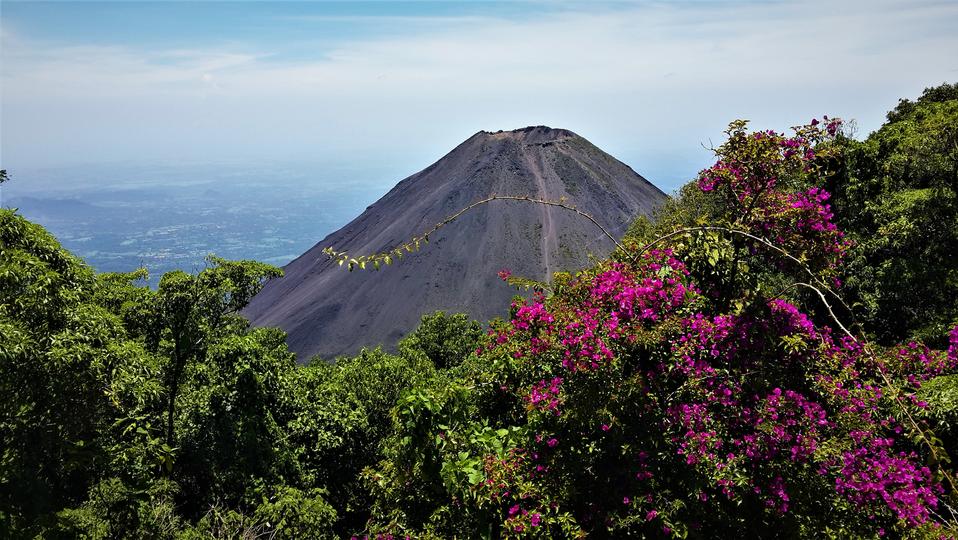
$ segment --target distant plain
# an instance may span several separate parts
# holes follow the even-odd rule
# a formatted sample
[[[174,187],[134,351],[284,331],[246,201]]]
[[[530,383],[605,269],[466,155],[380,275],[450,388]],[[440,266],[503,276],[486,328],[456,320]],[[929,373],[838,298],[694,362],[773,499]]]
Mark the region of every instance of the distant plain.
[[[149,283],[154,287],[163,273],[177,269],[196,271],[203,268],[208,253],[230,259],[253,259],[282,266],[349,221],[399,180],[386,170],[321,164],[215,164],[119,164],[13,171],[13,180],[2,187],[2,206],[18,208],[23,216],[49,229],[65,247],[102,272],[128,272],[144,266],[150,273]]]

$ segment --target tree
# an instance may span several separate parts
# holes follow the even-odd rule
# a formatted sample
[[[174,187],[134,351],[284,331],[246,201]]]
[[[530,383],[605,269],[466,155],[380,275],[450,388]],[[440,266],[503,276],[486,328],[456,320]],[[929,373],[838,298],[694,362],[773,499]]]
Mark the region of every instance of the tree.
[[[196,418],[197,361],[226,375],[213,379],[214,389],[237,392],[246,399],[220,433],[232,437],[261,432],[274,396],[257,390],[262,377],[278,366],[292,370],[293,362],[281,332],[262,330],[252,332],[238,313],[265,280],[279,273],[278,269],[255,262],[233,262],[210,258],[212,266],[194,276],[180,272],[166,275],[155,293],[141,284],[146,271],[98,275],[60,246],[46,231],[9,210],[0,210],[0,389],[4,405],[0,414],[0,437],[4,451],[0,463],[0,534],[8,538],[50,533],[134,536],[179,527],[176,515],[159,516],[156,509],[173,507],[178,484],[192,486],[212,499],[224,497],[216,485],[235,487],[228,479],[255,473],[272,481],[277,478],[261,471],[280,471],[284,448],[264,436],[261,443],[269,446],[261,461],[239,459],[224,467],[210,485],[197,486],[193,476],[174,470],[174,463],[196,463],[195,447],[175,449],[176,406],[182,387],[190,387],[187,419]],[[229,458],[220,439],[221,459]]]
[[[847,255],[846,285],[856,313],[865,330],[886,345],[912,337],[943,347],[946,330],[958,319],[958,237],[958,84],[929,88],[914,104],[904,99],[890,115],[888,122],[862,142],[840,137],[835,143],[841,154],[834,157],[834,173],[820,185],[832,193],[837,224],[849,233],[852,246]]]
[[[115,422],[137,407],[151,410],[150,386],[139,377],[158,371],[157,362],[127,333],[120,317],[96,302],[98,285],[92,270],[65,250],[43,229],[8,210],[0,209],[0,394],[4,403],[0,410],[0,445],[4,449],[0,463],[0,532],[4,536],[34,535],[51,522],[54,511],[80,503],[102,475],[110,475],[119,465],[128,478],[136,477],[140,470],[122,459],[135,454],[130,445],[144,444],[151,438],[144,428],[144,438],[125,438]],[[155,471],[163,450],[154,446],[140,453],[141,463]]]
[[[423,354],[440,370],[457,365],[470,355],[477,347],[484,333],[481,325],[464,314],[447,315],[440,311],[423,316],[417,329],[401,340],[399,344],[400,353],[404,355]]]
[[[9,179],[8,175],[6,170],[0,170],[0,208],[2,208],[2,184],[6,183]]]
[[[155,309],[148,329],[147,346],[152,351],[162,353],[170,358],[166,374],[167,386],[167,444],[174,446],[174,426],[176,403],[184,371],[193,359],[204,358],[209,347],[219,339],[249,325],[238,313],[261,288],[267,279],[281,275],[281,270],[266,264],[250,261],[228,261],[211,256],[207,259],[212,265],[194,276],[181,271],[168,272],[161,278],[155,300]]]
[[[950,101],[958,99],[958,83],[945,83],[936,87],[926,88],[921,96],[914,102],[906,98],[900,99],[898,105],[891,111],[887,115],[887,123],[894,123],[902,120],[911,115],[916,107],[933,103],[937,103]]]

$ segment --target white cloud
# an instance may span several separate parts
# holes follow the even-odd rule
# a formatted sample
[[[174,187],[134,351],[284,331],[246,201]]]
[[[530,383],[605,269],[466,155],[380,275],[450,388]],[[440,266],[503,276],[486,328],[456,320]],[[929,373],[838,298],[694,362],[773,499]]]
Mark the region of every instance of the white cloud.
[[[764,127],[783,128],[824,112],[857,118],[864,129],[873,129],[899,98],[954,77],[958,66],[958,5],[951,2],[813,2],[759,3],[644,3],[602,12],[566,12],[525,20],[455,17],[388,37],[368,36],[317,51],[313,59],[292,59],[268,45],[146,52],[122,47],[48,45],[3,32],[3,154],[12,162],[33,165],[44,160],[100,160],[166,157],[290,157],[393,160],[408,172],[426,165],[478,129],[506,129],[540,123],[571,128],[669,187],[704,165],[707,155],[698,144],[718,136],[729,119],[748,116]]]

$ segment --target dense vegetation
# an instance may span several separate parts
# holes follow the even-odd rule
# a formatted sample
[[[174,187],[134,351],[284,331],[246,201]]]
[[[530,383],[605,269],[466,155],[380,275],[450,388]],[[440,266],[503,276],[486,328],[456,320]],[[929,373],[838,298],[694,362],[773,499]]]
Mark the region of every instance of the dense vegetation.
[[[897,107],[882,128],[861,142],[845,136],[838,119],[817,120],[788,136],[770,131],[750,133],[744,122],[733,122],[713,164],[651,220],[639,220],[610,259],[576,275],[557,274],[552,285],[512,305],[511,318],[485,328],[461,315],[432,314],[390,354],[375,349],[330,364],[319,359],[298,367],[279,330],[250,328],[238,312],[277,269],[257,262],[214,259],[200,273],[166,273],[155,291],[142,285],[143,273],[98,274],[60,247],[48,233],[9,210],[0,210],[0,536],[88,538],[325,537],[575,537],[954,537],[958,532],[953,456],[958,444],[958,89],[945,84]]]

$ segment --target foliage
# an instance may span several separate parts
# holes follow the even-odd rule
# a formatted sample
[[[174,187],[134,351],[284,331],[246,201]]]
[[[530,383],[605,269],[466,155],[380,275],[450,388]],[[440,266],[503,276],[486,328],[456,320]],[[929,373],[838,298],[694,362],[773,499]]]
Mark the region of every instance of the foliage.
[[[362,351],[356,357],[339,359],[334,367],[321,367],[326,376],[317,391],[332,403],[342,403],[345,409],[341,413],[357,418],[359,422],[345,423],[346,418],[324,429],[334,429],[343,434],[338,445],[319,450],[312,458],[300,461],[318,481],[318,485],[327,487],[341,517],[337,531],[342,535],[362,529],[369,517],[370,494],[360,478],[362,471],[377,461],[381,444],[391,429],[391,411],[404,391],[430,378],[434,371],[432,363],[418,354],[410,357],[386,354],[380,349]],[[329,409],[328,402],[320,399],[311,406],[311,410],[320,414]],[[291,434],[304,443],[310,443],[312,430],[301,435]]]
[[[958,319],[958,206],[958,84],[929,88],[915,103],[905,100],[889,115],[889,121],[862,142],[840,137],[836,145],[841,154],[833,173],[820,184],[835,195],[836,223],[849,233],[854,247],[849,251],[846,282],[849,296],[865,330],[886,345],[913,337],[941,347],[948,327]]]
[[[916,108],[930,103],[951,101],[958,98],[958,83],[945,83],[936,87],[926,88],[921,96],[914,102],[906,98],[900,99],[898,105],[886,115],[889,123],[898,122],[913,113]]]
[[[481,325],[464,314],[447,315],[438,311],[423,316],[418,328],[399,342],[399,350],[403,356],[424,355],[435,366],[440,369],[456,366],[471,354],[479,344],[484,333]]]
[[[169,481],[159,480],[144,490],[134,488],[114,476],[103,480],[92,487],[86,501],[76,508],[67,508],[57,513],[58,521],[55,531],[45,531],[52,536],[94,538],[98,539],[146,536],[157,538],[171,538],[182,526],[172,501],[176,486]]]
[[[0,210],[0,386],[5,405],[0,409],[0,446],[3,450],[0,466],[0,533],[27,528],[36,520],[84,497],[100,471],[108,465],[111,425],[108,415],[114,408],[107,382],[113,372],[126,373],[138,346],[126,340],[121,324],[114,315],[90,302],[95,284],[93,272],[63,250],[46,231],[7,210]]]
[[[59,534],[101,537],[163,536],[179,527],[181,516],[205,512],[206,506],[219,499],[239,504],[253,477],[275,482],[291,466],[290,452],[269,437],[283,438],[268,409],[277,401],[278,377],[291,371],[294,365],[281,333],[274,330],[249,330],[237,313],[265,280],[279,271],[260,263],[210,259],[211,266],[194,276],[179,272],[165,275],[157,292],[138,284],[145,272],[98,275],[60,247],[48,233],[9,210],[0,210],[0,389],[5,399],[0,424],[3,452],[0,467],[0,534],[7,537]]]

